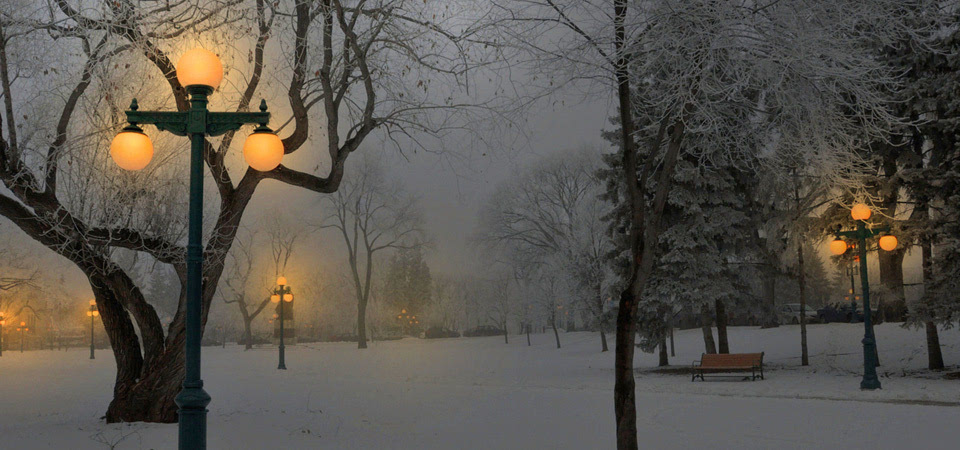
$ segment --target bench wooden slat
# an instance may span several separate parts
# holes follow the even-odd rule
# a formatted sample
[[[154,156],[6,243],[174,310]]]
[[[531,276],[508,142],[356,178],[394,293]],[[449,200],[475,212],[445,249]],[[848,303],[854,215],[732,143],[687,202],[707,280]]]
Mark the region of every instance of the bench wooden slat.
[[[763,379],[763,369],[762,365],[763,353],[723,354],[702,354],[701,360],[695,363],[693,367],[693,381],[699,376],[703,381],[705,372],[713,373],[722,372],[731,372],[748,371],[753,372],[752,376],[754,380],[758,377]]]

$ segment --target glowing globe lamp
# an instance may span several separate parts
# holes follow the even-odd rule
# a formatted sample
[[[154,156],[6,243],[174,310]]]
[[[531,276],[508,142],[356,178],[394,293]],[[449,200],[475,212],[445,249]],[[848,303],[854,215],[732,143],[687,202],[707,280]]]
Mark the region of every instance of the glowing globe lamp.
[[[284,155],[284,148],[281,139],[267,127],[261,126],[256,129],[246,140],[243,147],[244,158],[249,166],[258,171],[267,172],[272,170],[279,166]]]
[[[277,284],[281,286],[286,286],[287,284],[287,280],[285,277],[281,276],[277,278]]]
[[[890,235],[884,235],[879,240],[879,245],[883,250],[888,251],[892,251],[897,248],[898,242],[897,237]]]
[[[280,296],[276,294],[272,295],[271,295],[270,299],[272,303],[279,303],[280,299]]]
[[[855,205],[851,210],[851,215],[854,220],[861,220],[866,221],[871,217],[872,213],[871,209],[866,205],[861,203]]]
[[[841,255],[846,252],[848,247],[846,242],[840,239],[836,239],[830,243],[830,251],[835,255]]]
[[[293,301],[293,294],[287,293],[288,294],[284,294],[283,299],[285,302],[289,302],[288,303]]]
[[[140,128],[135,125],[131,125],[124,128],[112,141],[110,147],[110,155],[117,165],[123,169],[131,171],[137,171],[142,169],[147,166],[152,159],[154,152],[154,148],[152,143],[148,136]]]
[[[183,54],[178,61],[176,67],[177,77],[181,85],[185,87],[194,86],[204,86],[209,87],[215,90],[219,85],[223,77],[223,67],[219,58],[211,51],[200,48],[195,48]]]

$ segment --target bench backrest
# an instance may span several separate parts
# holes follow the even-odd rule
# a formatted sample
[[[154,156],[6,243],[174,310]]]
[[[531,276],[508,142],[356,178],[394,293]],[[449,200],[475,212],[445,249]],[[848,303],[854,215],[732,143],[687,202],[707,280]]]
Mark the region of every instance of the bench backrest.
[[[762,363],[763,353],[744,353],[740,354],[702,354],[701,365],[705,366],[720,367],[758,366]]]

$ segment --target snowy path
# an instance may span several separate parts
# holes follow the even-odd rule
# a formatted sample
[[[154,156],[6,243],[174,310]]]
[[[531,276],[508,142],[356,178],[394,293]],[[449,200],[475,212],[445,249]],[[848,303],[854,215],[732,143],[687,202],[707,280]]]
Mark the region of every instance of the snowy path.
[[[245,352],[235,347],[204,349],[204,379],[213,398],[209,419],[210,449],[297,448],[371,449],[442,448],[486,449],[613,448],[612,354],[599,354],[597,336],[588,332],[563,334],[564,349],[552,348],[552,335],[535,335],[533,348],[519,337],[506,346],[499,337],[426,341],[414,339],[376,344],[363,353],[348,344],[310,344],[288,349],[288,372],[276,372],[276,350],[265,348]],[[954,448],[956,424],[960,423],[960,406],[935,406],[929,403],[960,404],[960,381],[908,376],[924,364],[914,353],[923,346],[922,333],[886,326],[879,328],[884,390],[864,393],[857,388],[857,328],[844,325],[811,326],[812,368],[799,368],[791,361],[795,330],[785,326],[778,330],[731,329],[731,347],[740,352],[762,344],[773,368],[766,381],[691,383],[686,376],[638,373],[638,404],[641,441],[653,448],[703,447],[708,448]],[[65,352],[5,352],[0,361],[0,448],[109,448],[98,441],[115,441],[127,435],[116,448],[174,448],[176,425],[139,424],[106,426],[98,420],[109,399],[114,366],[106,351],[90,362],[82,349]],[[686,365],[700,354],[699,329],[678,333],[676,365]],[[960,360],[960,332],[943,333],[947,363]],[[638,354],[641,367],[655,364],[655,355]]]

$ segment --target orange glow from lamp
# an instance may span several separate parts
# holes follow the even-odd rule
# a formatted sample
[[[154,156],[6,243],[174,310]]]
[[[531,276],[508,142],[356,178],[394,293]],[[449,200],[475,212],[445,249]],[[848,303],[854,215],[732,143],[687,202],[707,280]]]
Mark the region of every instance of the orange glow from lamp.
[[[835,255],[842,255],[847,251],[848,247],[846,242],[840,239],[836,239],[830,243],[830,251]]]
[[[273,303],[279,303],[280,299],[280,296],[277,294],[273,294],[272,296],[271,294],[270,301]]]
[[[892,235],[884,235],[879,240],[879,245],[883,250],[888,251],[892,251],[896,249],[898,244],[898,241],[896,237]]]
[[[89,305],[92,306],[96,306],[96,300],[93,299],[89,301]]]
[[[284,294],[283,299],[284,301],[288,303],[293,301],[293,294],[287,293],[288,294]]]
[[[284,147],[280,138],[269,128],[264,123],[254,130],[252,134],[247,137],[243,147],[243,153],[245,160],[249,166],[258,171],[263,172],[268,172],[273,170],[280,165],[284,154]]]
[[[181,85],[185,87],[194,86],[206,86],[215,90],[219,85],[223,78],[223,66],[218,56],[214,53],[208,50],[201,48],[196,48],[186,52],[181,56],[176,65],[176,70],[177,78]]]
[[[280,276],[277,280],[277,284],[281,286],[286,286],[287,284],[287,280],[284,276]]]
[[[865,204],[860,203],[853,206],[851,210],[851,215],[854,220],[861,220],[866,221],[871,217],[872,213],[871,209]]]
[[[135,124],[131,123],[120,132],[112,141],[110,147],[110,154],[115,163],[124,170],[133,171],[137,171],[146,167],[152,159],[154,152],[154,147],[149,137]]]

